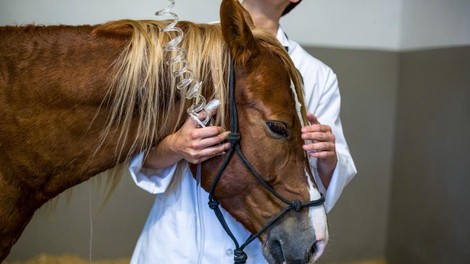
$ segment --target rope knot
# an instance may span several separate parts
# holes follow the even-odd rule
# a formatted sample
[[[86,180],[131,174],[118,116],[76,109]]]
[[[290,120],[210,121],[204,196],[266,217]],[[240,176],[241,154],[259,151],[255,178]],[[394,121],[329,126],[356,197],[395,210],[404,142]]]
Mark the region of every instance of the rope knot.
[[[210,199],[208,203],[209,207],[213,210],[217,208],[219,206],[219,202],[218,201],[214,199]]]
[[[292,208],[297,212],[299,212],[302,208],[302,202],[298,200],[294,200],[291,205]]]
[[[241,249],[235,249],[234,252],[234,258],[235,264],[244,264],[246,263],[247,257],[246,253]]]
[[[240,139],[240,134],[236,132],[230,132],[227,139],[228,139],[229,142],[233,144],[234,143],[239,143]]]

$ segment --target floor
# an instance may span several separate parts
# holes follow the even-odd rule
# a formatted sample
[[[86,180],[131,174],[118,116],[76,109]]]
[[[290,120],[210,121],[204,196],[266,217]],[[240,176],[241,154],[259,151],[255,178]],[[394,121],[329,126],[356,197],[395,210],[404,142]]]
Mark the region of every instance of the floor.
[[[87,264],[91,262],[87,259],[80,258],[75,256],[67,255],[57,256],[41,255],[34,258],[25,261],[17,262],[9,262],[7,261],[2,264]],[[93,264],[128,264],[129,260],[127,257],[122,259],[108,260],[93,260]],[[382,259],[375,260],[358,261],[347,263],[336,263],[339,264],[386,264],[386,261]]]

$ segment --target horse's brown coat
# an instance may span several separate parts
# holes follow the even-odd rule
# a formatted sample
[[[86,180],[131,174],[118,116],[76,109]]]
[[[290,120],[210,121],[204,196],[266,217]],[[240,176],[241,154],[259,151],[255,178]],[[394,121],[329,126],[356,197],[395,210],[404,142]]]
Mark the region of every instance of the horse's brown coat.
[[[44,203],[66,189],[88,179],[92,176],[115,165],[116,158],[111,137],[98,151],[94,159],[89,159],[95,150],[108,114],[105,107],[97,114],[109,85],[107,77],[111,64],[124,44],[124,39],[119,36],[99,36],[92,34],[93,27],[40,27],[31,26],[27,27],[0,27],[0,89],[0,191],[0,259],[4,258],[12,245],[18,238],[25,226],[36,210]]]

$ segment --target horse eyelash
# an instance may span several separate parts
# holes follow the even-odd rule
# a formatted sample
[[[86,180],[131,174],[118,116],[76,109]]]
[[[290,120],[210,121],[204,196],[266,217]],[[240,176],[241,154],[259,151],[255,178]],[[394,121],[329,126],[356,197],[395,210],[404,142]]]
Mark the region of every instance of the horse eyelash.
[[[266,123],[270,131],[276,135],[285,138],[289,136],[289,135],[285,127],[286,125],[281,122],[277,121],[268,121]]]

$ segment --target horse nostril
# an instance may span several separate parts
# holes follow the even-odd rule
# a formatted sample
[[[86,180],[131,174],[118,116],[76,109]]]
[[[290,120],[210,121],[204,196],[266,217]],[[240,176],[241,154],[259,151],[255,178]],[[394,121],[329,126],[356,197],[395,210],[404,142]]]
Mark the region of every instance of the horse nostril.
[[[311,246],[310,252],[313,253],[309,256],[312,257],[313,257],[313,262],[316,262],[320,257],[323,253],[325,249],[327,243],[327,241],[322,239],[320,240],[316,240],[312,247]]]
[[[317,251],[317,242],[315,241],[310,249],[309,253],[311,254],[309,255],[314,255]]]
[[[271,252],[274,257],[274,258],[279,260],[284,259],[284,255],[280,242],[277,240],[275,240],[271,245]]]

